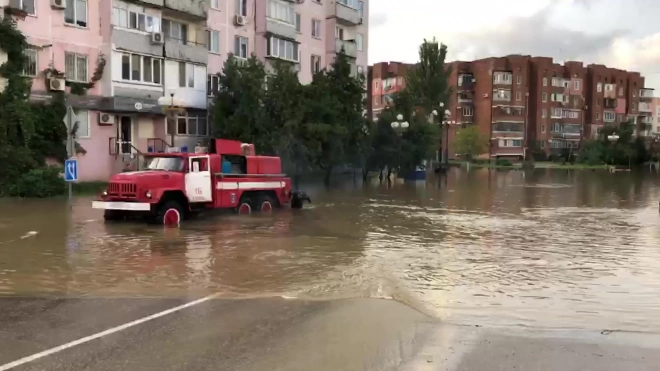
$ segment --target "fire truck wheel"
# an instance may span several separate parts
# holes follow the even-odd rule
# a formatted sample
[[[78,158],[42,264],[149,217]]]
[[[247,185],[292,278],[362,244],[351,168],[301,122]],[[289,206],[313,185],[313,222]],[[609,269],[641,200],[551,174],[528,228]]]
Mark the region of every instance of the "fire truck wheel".
[[[178,226],[182,220],[183,212],[181,207],[178,202],[174,201],[169,201],[160,206],[158,209],[156,217],[156,222],[163,225],[168,226]]]
[[[264,194],[258,198],[258,200],[257,204],[259,208],[259,212],[267,214],[272,213],[273,209],[276,205],[276,202],[270,195]]]
[[[248,197],[246,196],[242,196],[239,202],[239,204],[236,208],[236,212],[240,215],[248,215],[252,213],[253,209],[253,204],[252,200]]]

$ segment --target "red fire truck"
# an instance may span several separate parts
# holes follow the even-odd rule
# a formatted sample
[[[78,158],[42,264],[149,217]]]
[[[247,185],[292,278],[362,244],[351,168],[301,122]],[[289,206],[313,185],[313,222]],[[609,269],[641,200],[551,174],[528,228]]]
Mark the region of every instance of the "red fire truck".
[[[289,205],[293,208],[302,208],[304,201],[311,202],[310,198],[302,191],[291,190],[291,180],[281,171],[281,161],[279,157],[255,155],[254,145],[232,140],[213,139],[209,149],[197,147],[194,153],[181,152],[151,153],[145,155],[146,170],[120,173],[111,178],[107,188],[102,193],[99,200],[93,201],[92,208],[105,210],[104,215],[105,220],[117,220],[137,217],[141,217],[155,223],[167,225],[177,225],[184,219],[204,210],[215,209],[231,209],[240,214],[249,214],[253,212],[270,213],[273,209]]]

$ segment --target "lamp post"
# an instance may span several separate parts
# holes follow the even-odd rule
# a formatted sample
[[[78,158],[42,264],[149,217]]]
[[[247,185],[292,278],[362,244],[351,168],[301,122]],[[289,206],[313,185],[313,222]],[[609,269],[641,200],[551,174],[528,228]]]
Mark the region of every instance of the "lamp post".
[[[396,132],[399,137],[398,160],[397,166],[398,166],[397,174],[399,174],[401,167],[401,163],[402,137],[403,133],[408,129],[409,125],[408,121],[403,121],[403,115],[399,113],[396,117],[396,121],[392,122],[391,125],[392,129]]]
[[[442,162],[448,167],[448,146],[449,130],[449,126],[457,123],[450,120],[451,116],[451,111],[447,109],[443,113],[443,118],[439,124],[441,128],[441,136],[444,128],[444,139],[441,141],[443,142],[440,148],[442,155]],[[433,116],[436,117],[438,116],[439,112],[435,110],[431,112]],[[438,104],[440,108],[444,108],[445,105],[442,102]]]
[[[610,135],[607,136],[608,142],[609,140],[612,144],[613,143],[619,140],[620,137],[615,132]],[[614,167],[613,158],[613,156],[612,155],[611,162],[612,162],[611,166]]]

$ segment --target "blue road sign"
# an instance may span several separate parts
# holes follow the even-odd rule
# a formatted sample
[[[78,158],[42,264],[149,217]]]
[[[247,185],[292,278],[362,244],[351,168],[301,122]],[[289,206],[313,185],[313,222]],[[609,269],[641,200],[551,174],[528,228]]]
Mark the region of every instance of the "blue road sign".
[[[65,181],[70,182],[74,182],[78,180],[77,163],[77,159],[67,159],[66,161],[65,159],[64,169]]]

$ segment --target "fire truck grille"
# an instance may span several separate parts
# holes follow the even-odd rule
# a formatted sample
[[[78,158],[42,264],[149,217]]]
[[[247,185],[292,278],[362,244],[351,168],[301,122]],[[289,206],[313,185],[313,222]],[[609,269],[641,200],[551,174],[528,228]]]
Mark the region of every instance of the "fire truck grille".
[[[133,198],[137,196],[137,185],[132,183],[110,183],[108,187],[108,194],[112,196],[123,197],[133,197]]]

